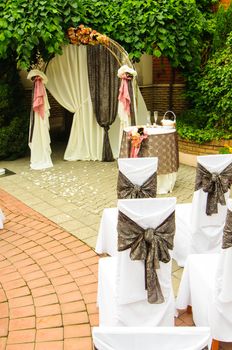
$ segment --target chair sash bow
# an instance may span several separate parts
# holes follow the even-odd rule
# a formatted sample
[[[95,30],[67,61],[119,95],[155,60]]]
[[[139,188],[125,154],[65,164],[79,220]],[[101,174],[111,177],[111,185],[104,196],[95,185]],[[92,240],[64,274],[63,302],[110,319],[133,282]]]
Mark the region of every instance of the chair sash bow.
[[[218,202],[222,205],[226,205],[225,196],[224,194],[228,191],[232,183],[232,164],[230,164],[220,173],[210,173],[205,167],[198,163],[197,167],[197,171],[195,187],[195,191],[196,191],[202,188],[204,192],[208,193],[207,197],[206,212],[207,215],[210,215],[218,213]]]
[[[119,171],[118,178],[117,186],[117,190],[118,198],[121,199],[145,198],[152,198],[156,197],[157,187],[157,173],[155,172],[140,186],[136,184],[133,184],[123,173]]]
[[[122,251],[131,248],[130,255],[131,260],[144,260],[145,264],[145,289],[147,290],[148,300],[149,303],[156,304],[163,303],[164,299],[157,275],[156,270],[160,268],[160,262],[167,263],[169,262],[171,258],[169,253],[169,249],[173,250],[173,242],[175,231],[175,211],[161,224],[156,229],[152,228],[144,229],[137,224],[123,213],[119,211],[118,220],[118,251]]]
[[[223,232],[222,248],[225,249],[232,247],[232,211],[228,209],[227,214],[227,215]]]

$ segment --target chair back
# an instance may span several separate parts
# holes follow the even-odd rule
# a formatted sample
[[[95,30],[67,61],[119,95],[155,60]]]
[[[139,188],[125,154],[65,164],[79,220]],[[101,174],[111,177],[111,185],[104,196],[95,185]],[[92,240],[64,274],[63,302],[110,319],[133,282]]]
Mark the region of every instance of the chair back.
[[[155,229],[175,212],[176,198],[171,197],[169,198],[157,198],[135,199],[126,199],[118,200],[118,211],[125,215],[144,230],[151,228]],[[147,300],[147,291],[145,288],[145,260],[131,260],[130,256],[131,252],[131,248],[126,249],[126,250],[118,252],[117,281],[117,299],[119,304],[125,304],[142,300]],[[165,300],[168,298],[172,290],[171,273],[171,260],[167,263],[159,262],[160,267],[156,270],[161,289]],[[133,234],[129,228],[128,230],[128,237]],[[127,226],[125,232],[127,233]]]
[[[126,199],[127,198],[134,198],[155,197],[157,188],[157,177],[158,157],[145,157],[143,158],[118,158],[118,165],[119,171],[117,188],[118,198]],[[144,186],[145,187],[137,190],[138,194],[133,196],[131,193],[130,185],[135,185],[138,187]],[[146,182],[150,178],[151,180],[147,185]]]
[[[128,349],[139,350],[143,349],[150,350],[171,350],[175,349],[180,350],[201,350],[208,345],[210,349],[211,342],[210,335],[210,327],[93,327],[92,334],[95,347],[99,350],[130,350]]]
[[[224,226],[227,209],[226,206],[219,203],[217,203],[217,213],[213,213],[212,215],[207,215],[207,204],[209,193],[203,191],[203,187],[199,189],[195,190],[192,202],[191,225],[193,233],[193,240],[192,244],[196,246],[192,250],[192,252],[198,252],[198,253],[212,250],[213,253],[215,247],[220,247],[222,235],[222,231]],[[226,154],[224,155],[218,155],[198,156],[197,159],[198,164],[206,169],[209,173],[222,174],[225,169],[232,164],[232,154]],[[223,196],[226,202],[229,196],[229,189]],[[196,185],[200,170],[198,165],[196,176]],[[232,178],[232,171],[230,177]]]

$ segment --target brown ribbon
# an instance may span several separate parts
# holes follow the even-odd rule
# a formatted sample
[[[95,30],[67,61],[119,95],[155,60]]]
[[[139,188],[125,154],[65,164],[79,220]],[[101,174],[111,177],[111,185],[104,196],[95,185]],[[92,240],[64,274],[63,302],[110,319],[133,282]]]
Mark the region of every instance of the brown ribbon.
[[[144,229],[137,224],[123,213],[119,211],[117,228],[118,232],[118,251],[122,251],[131,248],[130,255],[131,260],[144,260],[145,264],[145,289],[147,290],[148,302],[154,304],[159,304],[164,302],[164,299],[156,271],[160,266],[159,262],[168,263],[171,258],[169,253],[169,249],[173,250],[173,242],[175,231],[175,212],[172,213],[164,222],[154,229],[152,228]]]
[[[223,232],[222,247],[224,249],[226,249],[232,247],[232,211],[228,209],[227,214],[227,215]]]
[[[120,170],[118,174],[117,190],[117,194],[119,199],[150,198],[154,198],[156,197],[157,187],[157,173],[155,172],[140,186],[136,184],[133,184]]]
[[[204,192],[208,193],[207,199],[206,210],[206,215],[210,215],[218,213],[218,202],[222,205],[226,205],[225,197],[224,195],[229,189],[232,183],[232,164],[230,164],[220,173],[215,172],[211,173],[204,167],[198,162],[197,167],[195,189],[196,191],[202,188]]]

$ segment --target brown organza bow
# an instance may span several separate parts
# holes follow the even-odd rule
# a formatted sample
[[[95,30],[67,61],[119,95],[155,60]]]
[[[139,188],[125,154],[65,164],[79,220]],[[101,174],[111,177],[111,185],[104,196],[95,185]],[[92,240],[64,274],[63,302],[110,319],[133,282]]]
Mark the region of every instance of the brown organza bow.
[[[118,218],[118,224],[117,228],[118,232],[118,251],[122,251],[131,248],[130,255],[131,260],[144,260],[145,264],[145,289],[147,290],[148,300],[149,303],[156,304],[163,303],[164,299],[156,271],[160,266],[159,262],[168,263],[171,258],[169,253],[169,249],[173,250],[173,242],[175,231],[175,212],[172,213],[164,222],[154,229],[152,228],[144,229],[137,224],[123,213],[119,211]]]
[[[227,211],[227,215],[223,232],[222,248],[225,249],[232,247],[232,211],[228,209]]]
[[[157,187],[157,173],[155,172],[140,186],[132,183],[123,173],[119,171],[118,177],[117,188],[117,194],[119,199],[123,199],[144,198],[154,198],[156,197]]]
[[[218,202],[222,205],[226,205],[225,196],[224,194],[228,191],[232,183],[232,164],[230,164],[220,173],[211,173],[204,167],[198,163],[197,168],[196,176],[195,191],[196,191],[202,188],[204,192],[208,193],[207,199],[206,210],[206,215],[210,215],[218,213]]]

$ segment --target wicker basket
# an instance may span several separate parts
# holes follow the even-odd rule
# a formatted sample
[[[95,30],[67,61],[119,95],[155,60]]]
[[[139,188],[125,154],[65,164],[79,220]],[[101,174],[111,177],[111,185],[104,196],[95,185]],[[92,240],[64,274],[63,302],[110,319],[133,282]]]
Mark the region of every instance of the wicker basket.
[[[174,112],[172,111],[166,111],[164,115],[162,121],[161,119],[161,124],[163,127],[170,128],[175,128],[176,124],[176,116]],[[171,113],[174,119],[168,119],[167,116],[168,113]]]

